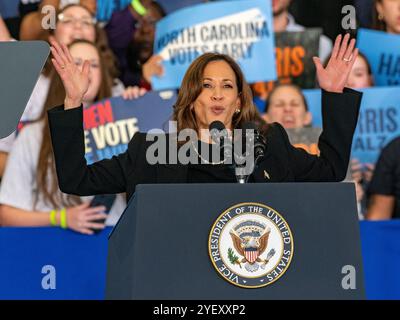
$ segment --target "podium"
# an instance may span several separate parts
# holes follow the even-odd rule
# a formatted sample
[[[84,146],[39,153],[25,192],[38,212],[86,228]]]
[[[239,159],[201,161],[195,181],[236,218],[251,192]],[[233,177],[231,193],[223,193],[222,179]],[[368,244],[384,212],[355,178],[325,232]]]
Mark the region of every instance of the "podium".
[[[106,299],[208,300],[283,299],[365,299],[359,227],[354,186],[350,183],[271,183],[267,184],[160,184],[138,185],[125,211],[109,237],[106,289]],[[253,219],[243,220],[249,208],[265,208],[262,219],[268,212],[276,216],[269,215],[277,226],[266,227],[270,222],[257,222]],[[213,245],[216,231],[220,227],[230,232],[221,235],[219,245]],[[276,242],[274,232],[288,237]],[[268,245],[264,245],[262,234],[266,235],[268,230],[269,234]],[[290,231],[285,232],[282,223],[277,223],[280,216]],[[242,239],[243,245],[230,243],[231,239]],[[222,260],[214,256],[216,249],[220,250]],[[279,259],[284,259],[284,253],[291,253],[282,265]],[[261,274],[272,265],[274,265],[267,276]],[[232,271],[231,276],[223,275],[228,269]],[[235,225],[233,218],[241,219]],[[246,271],[249,276],[241,277]],[[234,278],[235,271],[240,276]]]
[[[7,137],[16,129],[19,122],[24,111],[40,74],[50,52],[50,47],[45,41],[16,41],[14,42],[0,42],[0,97],[2,101],[0,108],[0,139]]]

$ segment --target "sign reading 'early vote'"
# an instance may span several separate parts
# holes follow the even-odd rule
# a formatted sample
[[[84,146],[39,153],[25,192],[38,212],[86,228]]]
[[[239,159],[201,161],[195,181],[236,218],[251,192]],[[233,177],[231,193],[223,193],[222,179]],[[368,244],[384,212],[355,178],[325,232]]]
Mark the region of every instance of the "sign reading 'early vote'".
[[[163,76],[159,77],[153,76],[152,81],[153,90],[161,90],[175,88],[179,88],[184,75],[191,62],[203,53],[212,52],[227,54],[236,60],[240,65],[248,82],[276,80],[276,72],[274,50],[274,38],[272,26],[271,0],[249,0],[247,1],[222,1],[197,5],[174,12],[157,23],[154,47],[154,52],[162,57],[162,63],[165,71]]]
[[[134,100],[125,100],[119,97],[108,99],[98,102],[83,110],[85,145],[86,150],[85,155],[86,159],[89,164],[99,160],[112,157],[125,151],[130,140],[137,131],[146,132],[152,129],[166,129],[168,125],[168,121],[172,114],[172,107],[176,100],[176,94],[172,91],[160,93],[156,92],[150,92],[139,98]]]
[[[360,113],[352,146],[352,157],[358,159],[364,163],[372,163],[376,162],[381,151],[391,140],[400,135],[400,87],[381,87],[375,88],[360,89],[363,93]],[[313,116],[313,126],[322,127],[321,106],[321,91],[317,89],[303,91],[307,101],[309,109]]]

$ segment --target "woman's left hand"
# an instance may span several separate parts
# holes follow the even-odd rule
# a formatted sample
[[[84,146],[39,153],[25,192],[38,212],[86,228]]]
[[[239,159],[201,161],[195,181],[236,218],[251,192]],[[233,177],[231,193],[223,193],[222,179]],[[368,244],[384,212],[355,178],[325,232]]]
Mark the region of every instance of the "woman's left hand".
[[[326,91],[340,93],[342,93],[354,63],[358,54],[358,48],[354,49],[356,40],[352,39],[349,44],[350,35],[346,34],[342,42],[342,35],[337,35],[332,53],[326,68],[323,67],[319,58],[313,57],[314,62],[317,70],[317,78],[320,87]]]

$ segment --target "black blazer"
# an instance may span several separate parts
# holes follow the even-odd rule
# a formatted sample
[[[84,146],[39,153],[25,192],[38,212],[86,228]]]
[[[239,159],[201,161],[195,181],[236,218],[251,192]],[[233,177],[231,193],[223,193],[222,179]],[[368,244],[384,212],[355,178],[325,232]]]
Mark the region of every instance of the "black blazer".
[[[162,183],[187,183],[187,166],[179,164],[162,164],[150,165],[146,160],[146,150],[152,142],[147,142],[145,133],[136,133],[129,143],[127,151],[117,156],[88,165],[86,164],[85,155],[82,107],[68,110],[64,110],[63,105],[49,110],[48,115],[59,185],[62,192],[84,196],[97,194],[118,193],[126,192],[128,200],[132,195],[137,184]],[[358,117],[362,93],[346,88],[342,94],[322,91],[322,105],[323,131],[319,139],[320,156],[311,155],[302,149],[296,148],[291,145],[283,127],[277,123],[271,124],[267,134],[267,148],[265,157],[260,163],[253,176],[255,182],[319,182],[342,181],[345,177],[349,161],[352,140]]]

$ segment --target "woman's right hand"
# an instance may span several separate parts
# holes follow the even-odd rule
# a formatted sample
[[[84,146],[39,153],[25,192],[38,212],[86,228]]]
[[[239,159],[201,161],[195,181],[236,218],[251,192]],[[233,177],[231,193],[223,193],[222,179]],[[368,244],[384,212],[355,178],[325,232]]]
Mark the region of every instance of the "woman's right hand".
[[[80,205],[66,208],[66,212],[67,224],[68,228],[80,233],[90,235],[94,234],[93,229],[98,229],[100,230],[106,228],[104,223],[93,222],[99,220],[106,219],[107,215],[104,213],[106,209],[104,206],[90,207],[90,202],[86,202]]]
[[[55,40],[50,40],[51,44],[51,51],[53,56],[52,60],[53,64],[63,83],[66,92],[65,105],[64,104],[65,109],[70,109],[78,107],[82,104],[82,100],[89,87],[89,77],[90,65],[88,61],[85,61],[81,71],[76,65],[66,45],[57,43]]]

